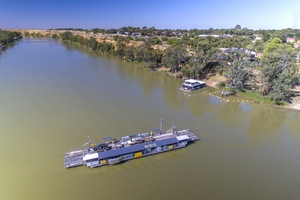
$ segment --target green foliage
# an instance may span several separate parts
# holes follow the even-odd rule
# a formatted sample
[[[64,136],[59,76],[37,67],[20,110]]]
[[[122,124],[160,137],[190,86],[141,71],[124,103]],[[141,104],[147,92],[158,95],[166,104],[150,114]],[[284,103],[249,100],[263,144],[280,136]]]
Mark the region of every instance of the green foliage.
[[[72,32],[68,31],[66,32],[64,32],[60,34],[60,38],[61,36],[62,40],[66,40],[65,41],[67,40],[72,41],[74,40],[74,34],[73,36]]]
[[[13,42],[13,41],[18,39],[21,38],[21,33],[19,32],[5,31],[0,29],[0,44],[8,45],[7,44],[12,42]]]
[[[167,43],[167,44],[172,46],[176,46],[180,45],[180,40],[177,38],[168,38]]]
[[[290,45],[284,44],[278,44],[278,47],[269,53],[264,55],[261,61],[262,73],[262,86],[260,91],[263,95],[267,95],[267,94],[271,95],[274,100],[278,101],[285,100],[289,100],[291,94],[290,90],[299,82],[299,78],[297,74],[296,57],[296,53],[294,49]]]
[[[116,35],[113,37],[115,41],[119,43],[125,41],[125,38],[121,36],[117,35]]]
[[[256,41],[253,45],[253,50],[256,52],[262,53],[263,52],[265,48],[265,44],[261,41]]]
[[[185,46],[179,45],[181,46],[174,46],[170,47],[166,50],[165,55],[163,59],[163,64],[164,62],[165,66],[171,68],[173,72],[180,70],[180,65],[185,62],[187,54],[187,51]]]
[[[128,47],[124,49],[124,53],[125,59],[131,62],[134,61],[135,57],[134,52],[135,52],[135,48],[131,46]]]
[[[54,39],[58,39],[60,37],[56,34],[53,34],[51,37]]]
[[[249,78],[249,71],[252,66],[252,65],[248,59],[247,60],[247,55],[243,52],[237,51],[239,50],[235,50],[230,53],[230,56],[231,62],[226,71],[227,82],[227,86],[232,89],[243,90],[246,82]]]
[[[95,50],[97,47],[97,42],[95,38],[93,37],[91,37],[88,42],[88,46],[92,49]]]
[[[128,44],[129,44],[130,41],[133,40],[132,37],[129,36],[125,38],[125,43]]]
[[[153,37],[155,38],[149,38],[148,41],[151,45],[161,45],[162,43],[162,41],[157,37]]]
[[[190,78],[194,78],[199,79],[202,74],[202,69],[203,67],[200,62],[198,58],[196,57],[191,57],[188,62],[186,67],[190,68],[189,69],[189,73],[185,75],[188,76]]]
[[[269,33],[264,33],[263,36],[263,42],[268,42],[269,41],[271,37]]]
[[[100,29],[97,28],[90,30],[95,34],[99,33],[104,34],[105,33],[105,29]]]
[[[237,95],[246,99],[253,100],[253,101],[267,104],[275,104],[275,101],[269,96],[262,96],[260,93],[251,91],[252,90],[243,89],[245,90],[239,91],[238,90]]]
[[[114,54],[116,57],[123,58],[124,58],[125,54],[125,44],[120,42],[119,41],[116,45],[116,51],[115,49]]]
[[[241,25],[236,25],[234,28],[234,29],[239,30],[241,30]]]
[[[182,73],[184,77],[188,77],[189,78],[193,76],[194,75],[192,69],[188,66],[184,66],[181,70]]]
[[[226,82],[222,81],[219,83],[219,87],[225,87],[226,86]]]
[[[163,38],[162,36],[162,41],[166,42],[168,39],[168,38],[164,36]]]
[[[282,42],[282,40],[277,37],[273,38],[271,42],[267,44],[264,50],[264,54],[266,54],[270,53],[274,51],[280,46],[281,46]]]
[[[97,43],[97,51],[103,54],[112,54],[114,51],[114,45],[110,43],[104,42],[100,43]]]

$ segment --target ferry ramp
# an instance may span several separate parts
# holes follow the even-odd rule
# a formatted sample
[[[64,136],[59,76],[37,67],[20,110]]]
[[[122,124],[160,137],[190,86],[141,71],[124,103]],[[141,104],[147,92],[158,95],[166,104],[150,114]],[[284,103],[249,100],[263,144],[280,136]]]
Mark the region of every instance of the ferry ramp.
[[[68,168],[84,165],[85,163],[85,161],[83,161],[83,156],[89,152],[86,150],[79,150],[77,151],[73,151],[65,153],[64,167],[67,168]]]

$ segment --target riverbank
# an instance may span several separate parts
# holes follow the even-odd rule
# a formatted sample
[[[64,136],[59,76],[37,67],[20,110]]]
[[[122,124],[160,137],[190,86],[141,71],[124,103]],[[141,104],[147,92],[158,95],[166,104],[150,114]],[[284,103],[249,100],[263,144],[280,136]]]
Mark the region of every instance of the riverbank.
[[[17,40],[21,39],[22,37],[20,32],[14,31],[9,31],[1,30],[0,28],[0,53],[4,51],[12,44]]]
[[[230,101],[237,102],[241,101],[242,102],[252,102],[265,105],[268,106],[293,110],[298,111],[300,111],[300,86],[298,86],[293,90],[294,94],[294,95],[291,101],[291,103],[285,102],[282,103],[282,105],[276,105],[274,101],[267,97],[264,97],[257,93],[250,92],[248,91],[242,92],[238,92],[236,95],[237,98],[244,99],[242,100],[230,100]],[[204,79],[202,80],[206,82],[207,86],[212,87],[218,90],[217,94],[218,94],[219,91],[219,95],[214,94],[212,94],[220,99],[225,100],[227,101],[226,97],[222,97],[221,94],[222,89],[219,86],[222,81],[226,80],[226,78],[219,75],[216,76],[213,76],[208,79]]]

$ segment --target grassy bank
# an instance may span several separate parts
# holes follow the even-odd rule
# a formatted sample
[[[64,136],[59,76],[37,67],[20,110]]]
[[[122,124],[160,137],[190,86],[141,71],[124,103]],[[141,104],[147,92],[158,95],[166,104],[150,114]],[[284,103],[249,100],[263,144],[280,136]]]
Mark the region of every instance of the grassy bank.
[[[245,91],[239,91],[237,92],[237,96],[238,96],[245,99],[252,100],[257,103],[267,104],[270,105],[282,106],[286,106],[289,104],[286,102],[282,102],[284,101],[278,102],[274,101],[271,97],[267,96],[263,96],[259,93],[248,90],[243,90]]]

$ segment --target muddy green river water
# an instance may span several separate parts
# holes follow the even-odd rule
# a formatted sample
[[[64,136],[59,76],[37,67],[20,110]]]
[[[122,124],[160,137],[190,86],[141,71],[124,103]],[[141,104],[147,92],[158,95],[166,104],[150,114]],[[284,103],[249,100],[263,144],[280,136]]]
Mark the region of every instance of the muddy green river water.
[[[300,112],[262,106],[257,104],[224,102],[208,94],[215,89],[205,88],[191,95],[187,95],[178,90],[182,82],[146,69],[140,66],[105,57],[97,56],[86,50],[61,44],[59,41],[46,39],[23,39],[0,55],[0,200],[107,199],[202,199],[206,200],[223,199],[257,199],[300,199]],[[159,125],[160,118],[164,118],[164,128],[169,129],[174,121],[177,128],[191,128],[202,140],[183,149],[129,161],[122,164],[91,169],[84,166],[70,169],[64,169],[64,153],[83,144],[90,138],[95,142],[99,142],[105,137],[112,136],[118,138],[127,134],[149,131]]]

